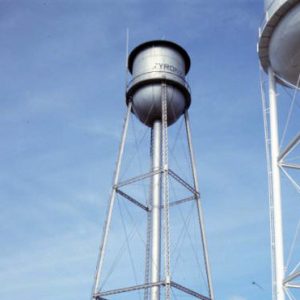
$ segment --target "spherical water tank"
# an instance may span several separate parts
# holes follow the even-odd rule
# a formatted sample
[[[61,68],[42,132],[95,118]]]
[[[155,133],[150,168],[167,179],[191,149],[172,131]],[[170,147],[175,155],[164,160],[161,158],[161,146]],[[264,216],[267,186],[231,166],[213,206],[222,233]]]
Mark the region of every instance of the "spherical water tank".
[[[266,17],[264,26],[261,31],[258,50],[261,63],[266,72],[269,67],[271,67],[277,76],[279,82],[286,84],[296,85],[300,74],[300,0],[265,0]]]
[[[127,88],[127,103],[132,100],[132,108],[133,112],[139,119],[143,123],[151,127],[154,121],[161,119],[162,111],[161,107],[162,91],[162,83],[166,84],[167,107],[168,125],[173,124],[184,112],[189,106],[191,102],[189,88],[184,76],[188,73],[190,66],[190,59],[186,51],[180,46],[172,42],[163,40],[156,40],[141,44],[130,53],[128,60],[128,66],[129,70],[132,75],[132,79]]]

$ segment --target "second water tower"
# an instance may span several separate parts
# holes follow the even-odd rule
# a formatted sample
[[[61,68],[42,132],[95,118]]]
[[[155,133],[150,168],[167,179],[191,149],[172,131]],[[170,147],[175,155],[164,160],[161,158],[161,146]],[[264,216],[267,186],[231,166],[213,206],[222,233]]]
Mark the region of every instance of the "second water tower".
[[[279,136],[279,127],[285,127],[280,124],[282,118],[278,118],[279,111],[277,88],[283,86],[294,90],[293,95],[299,89],[300,77],[300,0],[265,0],[265,18],[259,33],[258,52],[261,65],[268,77],[268,98],[262,94],[264,113],[267,155],[269,170],[270,215],[271,227],[271,241],[273,272],[272,276],[273,300],[295,299],[291,296],[291,289],[300,289],[299,281],[300,273],[299,267],[300,263],[293,268],[291,272],[287,273],[286,259],[284,253],[285,240],[283,236],[282,194],[281,183],[281,173],[285,173],[285,168],[292,168],[295,170],[300,170],[300,165],[288,163],[287,158],[292,151],[299,145],[300,141],[299,126],[298,129],[298,134],[292,138],[285,148],[280,149]],[[264,83],[262,79],[262,92],[264,89]]]

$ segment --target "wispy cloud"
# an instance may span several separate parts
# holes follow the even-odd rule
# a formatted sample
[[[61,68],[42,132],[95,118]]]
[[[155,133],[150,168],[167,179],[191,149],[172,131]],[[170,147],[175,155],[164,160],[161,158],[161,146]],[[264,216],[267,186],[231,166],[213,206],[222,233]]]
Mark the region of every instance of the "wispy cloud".
[[[233,295],[235,296],[231,296],[227,299],[230,300],[247,300],[247,298],[241,296]]]

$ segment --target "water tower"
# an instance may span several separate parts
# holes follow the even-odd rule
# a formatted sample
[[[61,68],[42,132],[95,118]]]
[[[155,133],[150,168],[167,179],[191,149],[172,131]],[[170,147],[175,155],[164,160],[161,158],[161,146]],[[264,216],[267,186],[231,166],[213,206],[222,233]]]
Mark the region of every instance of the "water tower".
[[[285,202],[282,203],[283,192],[281,179],[281,174],[286,174],[293,185],[297,188],[300,188],[296,181],[289,176],[286,170],[300,170],[300,164],[288,162],[288,157],[297,147],[300,141],[299,126],[298,127],[297,134],[291,137],[285,147],[280,147],[280,130],[283,120],[279,118],[281,111],[278,104],[279,96],[277,89],[289,89],[293,95],[293,104],[299,87],[300,71],[300,0],[265,0],[265,18],[259,34],[258,52],[262,69],[264,70],[268,77],[268,98],[262,93],[268,166],[269,182],[271,234],[273,274],[273,300],[294,299],[290,290],[300,288],[299,279],[300,274],[298,263],[293,267],[291,272],[288,272],[286,266],[287,260],[284,255],[285,243],[283,232],[283,221],[282,206]],[[283,130],[284,136],[287,130]],[[262,92],[264,88],[262,84]]]
[[[142,44],[133,49],[128,58],[128,69],[132,76],[131,81],[127,84],[126,97],[127,112],[126,113],[109,203],[101,241],[92,295],[92,299],[120,299],[136,299],[130,293],[136,291],[142,291],[144,300],[174,299],[172,292],[175,289],[187,297],[209,300],[214,299],[201,203],[193,148],[188,110],[191,103],[190,90],[185,77],[190,68],[190,58],[186,51],[176,43],[164,40],[154,40]],[[110,238],[115,238],[117,244],[122,237],[120,235],[111,237],[111,227],[114,220],[113,215],[117,200],[116,196],[121,196],[127,204],[135,207],[146,221],[145,244],[144,250],[145,256],[144,272],[145,276],[143,280],[135,276],[135,284],[128,286],[122,286],[117,279],[114,287],[107,289],[103,288],[103,266],[107,258],[107,243]],[[201,253],[203,261],[203,267],[201,271],[206,282],[207,294],[202,293],[181,282],[176,282],[173,275],[172,260],[172,235],[170,231],[170,216],[174,207],[181,207],[191,202],[195,205],[194,211],[197,215],[198,237],[201,248],[196,250],[196,254]],[[120,181],[120,175],[129,125],[131,117],[138,119],[151,134],[149,166],[148,172]],[[183,116],[184,122],[185,142],[187,146],[192,182],[188,182],[170,168],[169,162],[168,129]],[[149,178],[149,199],[145,201],[133,196],[124,188]],[[182,199],[172,199],[168,184],[171,179],[175,181],[190,193],[189,197]],[[135,255],[131,254],[130,259],[132,265],[140,253]],[[192,274],[198,266],[194,266],[187,271]],[[125,271],[120,278],[120,283],[127,276]],[[148,156],[149,151],[143,155]],[[139,248],[135,244],[133,248]],[[125,222],[122,227],[126,227]]]

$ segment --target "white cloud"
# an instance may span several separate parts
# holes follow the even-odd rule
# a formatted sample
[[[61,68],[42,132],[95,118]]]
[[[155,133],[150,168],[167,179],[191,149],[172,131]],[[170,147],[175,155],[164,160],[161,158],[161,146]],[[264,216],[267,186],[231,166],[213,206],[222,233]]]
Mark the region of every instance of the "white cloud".
[[[227,299],[230,300],[247,300],[245,297],[237,295],[232,295],[234,296],[231,296]]]

